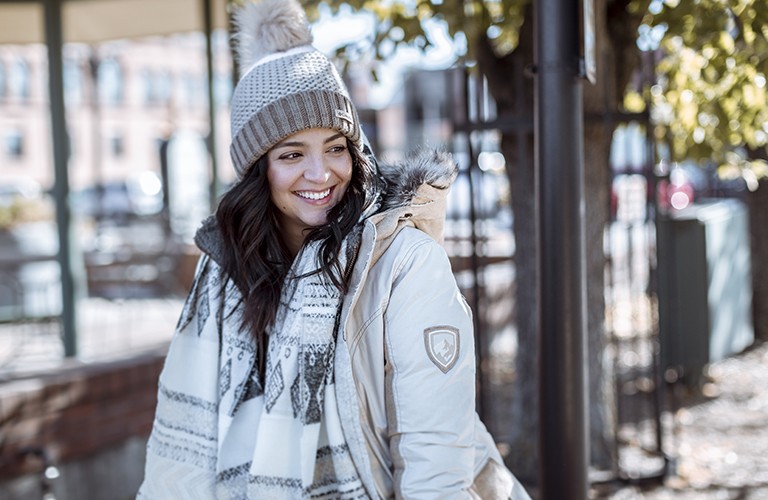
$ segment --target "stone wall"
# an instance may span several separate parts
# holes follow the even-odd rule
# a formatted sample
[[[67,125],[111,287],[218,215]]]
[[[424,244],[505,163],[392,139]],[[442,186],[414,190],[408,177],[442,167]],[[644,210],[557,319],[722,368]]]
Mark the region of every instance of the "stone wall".
[[[142,479],[145,445],[153,420],[156,402],[157,382],[166,351],[164,347],[134,357],[95,364],[73,363],[54,372],[0,383],[0,498],[11,500],[41,498],[49,489],[57,500],[122,499],[133,498]]]

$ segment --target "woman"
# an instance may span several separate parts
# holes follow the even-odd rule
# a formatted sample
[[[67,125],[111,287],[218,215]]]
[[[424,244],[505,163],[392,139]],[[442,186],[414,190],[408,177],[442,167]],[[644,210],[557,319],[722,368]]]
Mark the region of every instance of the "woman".
[[[240,180],[222,199],[216,213],[198,232],[196,241],[203,253],[160,379],[157,414],[148,445],[145,479],[139,498],[528,498],[504,466],[491,438],[474,411],[474,351],[470,312],[457,287],[441,242],[445,197],[457,169],[446,154],[424,152],[394,167],[378,169],[362,133],[356,111],[333,64],[313,47],[303,11],[296,1],[270,0],[248,4],[237,13],[242,76],[233,96],[231,157]]]

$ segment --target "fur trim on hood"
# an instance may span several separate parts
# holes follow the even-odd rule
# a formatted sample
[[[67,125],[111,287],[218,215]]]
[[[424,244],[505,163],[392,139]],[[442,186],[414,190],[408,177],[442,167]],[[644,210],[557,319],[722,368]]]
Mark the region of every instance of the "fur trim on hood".
[[[421,187],[426,184],[440,190],[448,189],[456,178],[458,170],[456,164],[451,155],[443,151],[425,149],[411,153],[402,161],[393,165],[379,165],[379,171],[386,184],[383,196],[381,211],[404,206],[411,203]]]
[[[378,167],[386,184],[380,211],[371,217],[371,221],[375,224],[377,245],[372,257],[372,266],[388,248],[400,230],[405,227],[414,227],[426,233],[439,243],[443,243],[447,196],[450,188],[458,173],[458,167],[452,156],[445,152],[424,149],[409,155],[401,162],[395,165]]]

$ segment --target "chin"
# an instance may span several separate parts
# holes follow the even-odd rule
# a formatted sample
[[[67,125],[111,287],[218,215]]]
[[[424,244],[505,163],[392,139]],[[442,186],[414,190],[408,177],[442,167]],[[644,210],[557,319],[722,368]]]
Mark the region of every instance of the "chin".
[[[312,228],[322,226],[327,224],[330,220],[326,212],[314,216],[306,218],[303,222]]]
[[[303,220],[302,222],[310,229],[314,229],[321,226],[325,225],[329,222],[327,217],[322,217],[324,218],[320,218],[309,220]]]

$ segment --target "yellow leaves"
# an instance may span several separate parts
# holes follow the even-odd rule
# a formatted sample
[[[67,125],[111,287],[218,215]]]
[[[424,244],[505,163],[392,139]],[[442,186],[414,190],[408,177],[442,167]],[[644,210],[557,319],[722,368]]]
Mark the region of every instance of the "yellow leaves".
[[[765,79],[768,59],[768,0],[628,0],[628,11],[642,17],[648,31],[659,28],[652,48],[661,47],[665,54],[656,67],[658,82],[650,91],[650,112],[654,125],[654,133],[658,138],[669,142],[675,160],[700,155],[725,164],[725,152],[734,148],[761,148],[768,143],[768,86]],[[532,0],[443,0],[439,2],[424,0],[323,0],[326,4],[336,6],[347,4],[353,9],[371,11],[381,20],[375,42],[393,45],[426,40],[421,23],[427,19],[445,22],[450,36],[464,38],[470,60],[478,37],[485,35],[490,37],[497,55],[504,56],[516,47],[525,5]],[[624,108],[630,112],[643,112],[648,105],[639,92],[629,92],[623,97]],[[397,39],[391,36],[393,29],[401,35]],[[389,55],[377,53],[381,58]]]
[[[707,65],[703,70],[703,76],[706,82],[711,84],[715,84],[716,82],[720,80],[720,71],[713,65]]]
[[[690,0],[686,2],[665,2],[665,8],[653,15],[652,23],[668,23],[668,28],[661,43],[666,55],[657,65],[658,83],[651,92],[652,106],[651,115],[656,125],[655,134],[668,142],[674,160],[706,158],[726,165],[737,166],[738,174],[746,179],[758,167],[768,175],[768,165],[750,163],[734,151],[758,150],[768,145],[768,87],[764,68],[768,65],[768,10],[765,0]]]
[[[697,118],[699,110],[697,103],[693,101],[685,102],[678,108],[678,117],[681,123],[686,130],[691,130],[695,128],[697,123]]]
[[[729,180],[737,179],[742,176],[740,165],[741,163],[741,158],[734,153],[730,153],[725,156],[725,162],[717,167],[717,174],[719,178]]]
[[[728,95],[720,98],[719,105],[721,109],[726,116],[732,116],[737,113],[739,106],[739,100],[732,95]]]
[[[688,158],[690,155],[690,147],[687,143],[685,135],[679,133],[673,134],[672,141],[672,152],[674,158]]]
[[[742,88],[743,99],[746,106],[752,108],[760,108],[766,106],[766,93],[765,88],[759,88],[755,85],[751,84],[745,84]]]
[[[503,9],[503,5],[499,2],[487,2],[485,5],[488,12],[491,18],[498,22],[503,19],[504,15]]]
[[[727,179],[732,179],[743,178],[749,190],[754,192],[759,186],[760,179],[768,178],[768,162],[761,159],[746,159],[734,152],[730,152],[724,155],[724,160],[717,168],[717,174],[720,178]]]
[[[768,178],[768,162],[764,160],[758,159],[751,161],[751,169],[756,175],[759,179]]]
[[[518,30],[503,30],[492,40],[494,51],[498,56],[502,57],[512,52],[517,46],[519,41]]]
[[[702,49],[701,53],[702,57],[706,59],[708,61],[713,59],[717,55],[717,51],[713,48],[715,47],[707,46]]]
[[[729,33],[725,31],[721,31],[717,44],[725,53],[729,54],[733,54],[735,51],[735,42],[733,37]]]
[[[650,4],[650,0],[631,0],[627,7],[627,11],[632,14],[642,14],[647,12]]]
[[[747,24],[742,27],[742,35],[746,43],[750,45],[754,44],[757,38],[757,35],[749,24]]]
[[[387,6],[380,2],[374,1],[364,1],[360,6],[356,7],[356,10],[365,11],[374,14],[376,18],[380,19],[384,19],[390,15],[391,7]],[[337,6],[335,1],[332,7],[338,9],[338,4]]]
[[[642,96],[638,92],[634,91],[628,91],[625,95],[623,101],[623,106],[626,111],[632,113],[639,113],[645,111],[646,107],[646,103]]]
[[[698,80],[701,76],[701,70],[708,65],[708,60],[700,54],[690,50],[686,50],[684,54],[681,54],[680,65],[679,69],[682,74],[684,74],[687,79]]]

